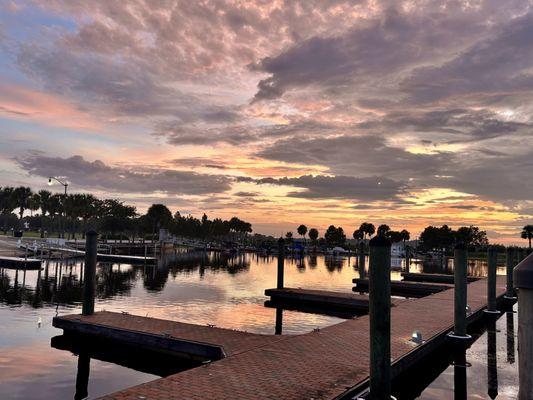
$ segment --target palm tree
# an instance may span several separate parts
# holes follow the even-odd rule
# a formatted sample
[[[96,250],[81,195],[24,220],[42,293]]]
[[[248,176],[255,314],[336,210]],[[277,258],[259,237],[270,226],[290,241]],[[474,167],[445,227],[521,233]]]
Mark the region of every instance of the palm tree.
[[[377,230],[377,235],[383,236],[387,236],[388,232],[392,231],[391,230],[391,229],[388,225],[384,224],[383,224],[379,226]]]
[[[5,214],[11,214],[13,210],[17,207],[16,202],[14,196],[14,187],[3,187],[0,191],[0,213]]]
[[[403,247],[405,252],[406,244],[406,240],[407,242],[410,238],[410,232],[404,229],[400,232],[400,236],[403,242]]]
[[[359,230],[363,233],[363,239],[366,239],[367,234],[369,238],[375,233],[375,226],[371,223],[363,222],[360,226]]]
[[[521,238],[523,239],[527,239],[529,242],[529,249],[533,248],[532,247],[533,231],[533,225],[527,225],[525,226],[524,226],[522,231],[521,234]]]
[[[19,217],[22,221],[24,211],[28,208],[30,200],[32,193],[31,189],[28,187],[21,186],[14,189],[13,194],[14,198],[16,202],[16,206],[19,208]]]
[[[306,235],[308,230],[306,226],[302,224],[297,228],[297,230],[298,234],[302,236],[304,239],[304,246],[305,244],[305,235]]]
[[[49,191],[45,190],[40,190],[37,195],[39,207],[41,211],[41,222],[40,237],[44,239],[44,225],[46,213],[48,212],[49,208],[50,198],[53,194]]]
[[[359,241],[365,238],[364,237],[365,233],[359,229],[355,229],[353,233],[353,238],[358,241]]]

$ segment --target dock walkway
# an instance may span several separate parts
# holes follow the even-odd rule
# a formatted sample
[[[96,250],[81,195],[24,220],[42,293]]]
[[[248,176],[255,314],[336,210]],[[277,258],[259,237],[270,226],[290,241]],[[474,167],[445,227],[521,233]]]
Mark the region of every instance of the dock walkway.
[[[399,296],[411,298],[418,298],[437,293],[453,288],[453,284],[452,284],[421,282],[395,281],[391,281],[391,296]],[[358,278],[352,280],[356,285],[352,290],[355,292],[364,293],[369,291],[369,279],[356,279]]]
[[[267,399],[287,399],[294,400],[307,399],[324,400],[340,399],[351,390],[355,391],[364,386],[369,374],[369,319],[367,315],[305,334],[290,336],[274,336],[270,344],[262,341],[251,345],[247,351],[238,351],[218,361],[117,392],[104,397],[109,400],[140,399],[230,399],[234,400]],[[406,300],[391,309],[391,349],[393,361],[393,375],[414,363],[433,348],[445,340],[445,334],[453,327],[454,303],[454,290],[447,290],[418,299]],[[468,303],[472,311],[469,320],[480,317],[486,302],[486,279],[468,284]],[[224,340],[216,335],[208,339],[197,336],[195,327],[188,339],[201,340],[212,340],[216,345]],[[505,292],[505,276],[497,276],[497,295],[500,299]],[[91,324],[91,319],[104,318],[97,315],[89,317],[69,316],[60,319],[78,320],[82,323]],[[420,345],[415,344],[409,339],[416,329],[426,341]],[[123,325],[123,329],[145,330],[145,322],[139,322],[137,326]],[[107,322],[111,326],[121,323],[109,315]],[[161,333],[169,328],[152,326],[154,330]],[[136,317],[149,324],[150,318]]]

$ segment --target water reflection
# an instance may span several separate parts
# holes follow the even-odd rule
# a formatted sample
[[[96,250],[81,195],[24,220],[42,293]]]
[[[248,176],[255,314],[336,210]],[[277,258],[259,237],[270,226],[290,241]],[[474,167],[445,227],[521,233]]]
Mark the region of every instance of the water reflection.
[[[496,342],[496,322],[491,318],[487,323],[487,374],[488,390],[488,394],[491,399],[495,399],[498,395],[498,382],[497,365]]]
[[[507,362],[512,365],[515,361],[515,342],[514,321],[514,317],[512,312],[506,312],[506,333],[507,355]]]
[[[457,349],[454,355],[454,400],[467,400],[467,371],[466,350],[462,349]]]

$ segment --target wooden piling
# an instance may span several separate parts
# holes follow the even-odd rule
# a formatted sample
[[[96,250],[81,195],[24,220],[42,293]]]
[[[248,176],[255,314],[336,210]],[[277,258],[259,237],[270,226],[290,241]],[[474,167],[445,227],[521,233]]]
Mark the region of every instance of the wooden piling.
[[[471,339],[471,335],[467,335],[466,327],[467,328],[466,314],[467,300],[467,249],[465,244],[460,243],[456,245],[454,252],[454,329],[453,333],[449,335],[451,338],[461,340],[467,340]]]
[[[370,352],[370,399],[375,400],[389,399],[391,395],[391,312],[391,287],[390,280],[391,258],[391,242],[385,236],[376,236],[370,242],[369,282]]]
[[[496,280],[497,258],[497,252],[495,248],[491,246],[488,250],[487,255],[488,262],[487,283],[487,308],[484,312],[491,314],[500,314],[497,310],[496,299]]]
[[[364,243],[362,240],[359,245],[358,263],[359,277],[361,279],[365,279],[365,248]]]
[[[280,237],[278,241],[278,249],[277,282],[277,289],[283,289],[284,287],[284,264],[285,248],[285,244],[284,239]]]
[[[506,278],[507,276],[506,285],[506,293],[505,297],[508,299],[515,300],[516,298],[516,294],[514,290],[513,283],[513,269],[515,265],[514,261],[515,257],[515,249],[512,247],[508,247],[506,250]]]
[[[531,372],[533,369],[533,336],[531,333],[533,330],[533,256],[529,256],[514,268],[514,280],[518,293],[518,319],[519,371],[519,389],[518,400],[529,400],[533,399],[533,375]]]
[[[83,292],[83,298],[82,315],[90,315],[94,313],[95,292],[96,286],[96,274],[97,252],[97,232],[93,230],[86,233],[85,258],[85,267],[84,265],[85,273]]]

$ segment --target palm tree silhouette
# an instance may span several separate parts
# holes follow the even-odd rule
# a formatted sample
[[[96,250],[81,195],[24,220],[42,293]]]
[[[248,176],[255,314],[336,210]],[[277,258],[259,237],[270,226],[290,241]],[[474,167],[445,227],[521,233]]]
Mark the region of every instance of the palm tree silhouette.
[[[527,239],[529,242],[529,249],[533,248],[532,247],[533,231],[533,225],[527,225],[525,226],[524,226],[522,231],[521,234],[521,238],[523,239]]]
[[[304,239],[304,246],[305,244],[305,235],[307,234],[307,230],[308,230],[306,226],[302,224],[297,229],[298,234],[302,236]]]

